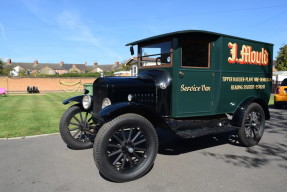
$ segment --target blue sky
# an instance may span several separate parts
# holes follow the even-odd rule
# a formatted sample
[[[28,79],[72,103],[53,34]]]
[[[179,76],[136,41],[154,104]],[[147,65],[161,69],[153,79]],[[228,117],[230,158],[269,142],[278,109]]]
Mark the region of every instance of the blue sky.
[[[174,0],[170,1],[152,0],[139,1],[133,0],[110,0],[106,1],[90,0],[0,0],[0,58],[5,61],[9,58],[14,62],[32,62],[37,59],[41,63],[58,63],[62,60],[66,63],[74,63],[78,64],[86,62],[91,66],[95,61],[101,64],[111,64],[117,61],[121,62],[130,58],[129,48],[125,44],[140,39],[169,32],[191,29],[205,30],[267,42],[274,44],[274,58],[282,44],[287,44],[287,0],[281,0],[242,0],[238,1],[228,0],[204,0],[200,1],[186,0]]]

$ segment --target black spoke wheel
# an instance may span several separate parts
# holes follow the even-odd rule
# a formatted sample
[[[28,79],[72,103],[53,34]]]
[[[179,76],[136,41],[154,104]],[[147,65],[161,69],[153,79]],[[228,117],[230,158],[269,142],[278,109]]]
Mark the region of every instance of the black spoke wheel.
[[[79,106],[78,105],[74,105],[67,109],[67,110],[63,115],[60,121],[60,123],[59,127],[61,136],[64,141],[68,146],[69,147],[73,149],[83,149],[90,148],[93,146],[93,142],[96,134],[96,126],[94,122],[93,123],[92,115],[88,112],[84,110]]]
[[[250,104],[245,112],[243,119],[241,128],[240,128],[238,133],[239,141],[242,145],[249,147],[257,144],[260,140],[262,138],[265,126],[265,116],[264,112],[262,108],[259,104],[255,103],[251,103],[253,104]]]
[[[152,166],[156,156],[158,148],[158,139],[154,126],[145,118],[136,114],[125,114],[120,116],[119,116],[109,122],[104,124],[100,129],[96,137],[94,145],[94,159],[97,166],[102,175],[108,179],[115,182],[124,182],[133,180],[139,178],[149,171]]]

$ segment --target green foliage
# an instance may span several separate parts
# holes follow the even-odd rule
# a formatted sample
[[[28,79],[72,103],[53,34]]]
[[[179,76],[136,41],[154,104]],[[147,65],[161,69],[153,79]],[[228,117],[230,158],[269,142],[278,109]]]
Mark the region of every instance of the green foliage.
[[[276,69],[279,71],[287,71],[287,46],[285,43],[280,49],[276,58],[277,64]]]
[[[0,75],[3,75],[4,71],[4,63],[0,58]]]
[[[126,61],[124,61],[119,65],[121,66],[119,70],[120,71],[130,71],[131,66],[127,65],[125,65]]]
[[[26,74],[28,73],[24,70],[22,68],[21,70],[20,68],[19,75],[17,76],[21,77],[30,76]]]
[[[4,63],[0,58],[0,76],[9,76],[10,75],[10,71],[14,70],[13,69],[12,67],[6,67],[8,66],[4,67]]]

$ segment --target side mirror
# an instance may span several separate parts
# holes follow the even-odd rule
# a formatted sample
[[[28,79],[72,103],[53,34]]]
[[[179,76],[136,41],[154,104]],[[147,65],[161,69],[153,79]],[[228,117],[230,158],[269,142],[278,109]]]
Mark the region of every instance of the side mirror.
[[[130,51],[131,55],[134,55],[134,49],[132,45],[130,48]]]

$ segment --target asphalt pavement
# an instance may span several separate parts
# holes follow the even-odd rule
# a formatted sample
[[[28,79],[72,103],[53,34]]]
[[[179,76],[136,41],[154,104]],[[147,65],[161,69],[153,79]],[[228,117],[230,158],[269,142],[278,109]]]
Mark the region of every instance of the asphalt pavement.
[[[163,144],[160,148],[153,167],[150,172],[143,177],[137,180],[125,183],[115,183],[105,180],[99,173],[95,165],[92,155],[92,149],[82,150],[74,150],[67,148],[59,135],[55,135],[31,138],[11,140],[0,140],[0,191],[11,192],[27,191],[44,192],[58,191],[105,192],[122,192],[148,191],[165,192],[167,191],[186,192],[280,192],[287,191],[287,110],[270,109],[272,117],[272,120],[267,121],[264,135],[259,145],[249,148],[242,147],[232,140],[228,141],[220,138],[212,137],[206,137],[190,140],[182,140],[171,137],[167,137],[167,133],[160,133],[160,139]]]

